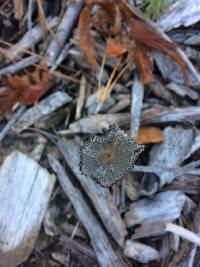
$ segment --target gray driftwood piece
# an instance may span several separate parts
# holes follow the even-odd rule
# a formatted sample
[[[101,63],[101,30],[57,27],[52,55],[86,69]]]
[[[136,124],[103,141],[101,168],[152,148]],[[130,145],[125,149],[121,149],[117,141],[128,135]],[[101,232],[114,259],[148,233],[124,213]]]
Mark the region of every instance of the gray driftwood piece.
[[[179,108],[159,106],[156,106],[151,108],[147,109],[142,112],[142,124],[145,125],[155,123],[177,122],[192,121],[196,121],[200,120],[200,107],[196,106],[190,106],[183,108]]]
[[[97,257],[97,259],[101,267],[126,267],[131,266],[123,258],[121,254],[116,247],[113,246],[112,241],[104,231],[100,222],[96,218],[93,214],[91,209],[84,198],[82,193],[77,186],[75,187],[65,172],[63,168],[57,160],[51,156],[49,156],[49,162],[52,168],[57,174],[59,180],[63,190],[70,200],[76,211],[76,212],[87,231],[91,241],[93,247]]]
[[[60,52],[63,47],[66,40],[69,36],[78,17],[80,11],[83,5],[83,0],[80,1],[69,6],[66,11],[59,25],[57,30],[56,37],[51,41],[47,50],[46,54],[52,62],[55,61]]]
[[[182,1],[178,1],[172,5],[171,6],[169,12],[165,15],[162,16],[157,22],[158,27],[159,27],[164,31],[169,31],[175,28],[177,28],[181,26],[187,27],[196,23],[200,20],[200,0],[184,0]]]
[[[155,144],[150,153],[150,157],[149,164],[151,166],[156,166],[168,168],[179,167],[182,162],[183,162],[191,147],[193,142],[193,134],[191,129],[184,129],[180,127],[173,128],[168,126],[163,132],[164,137],[164,141],[160,144]],[[172,182],[175,177],[174,173],[169,171],[158,171],[157,174],[159,178],[159,185],[161,188],[164,184],[168,184]],[[145,179],[148,179],[147,175]]]
[[[50,174],[43,168],[40,165],[24,154],[20,152],[12,152],[5,160],[0,170],[0,201],[1,205],[0,212],[0,267],[14,267],[26,260],[34,246],[34,244],[38,235],[40,228],[53,188],[55,181],[55,176]]]
[[[115,114],[101,114],[95,115],[85,118],[83,118],[75,122],[70,124],[69,129],[60,132],[60,134],[79,133],[101,133],[103,129],[104,128],[108,128],[109,124],[117,124],[120,126],[124,126],[129,124],[130,122],[130,113],[119,113]]]
[[[148,263],[151,261],[155,260],[159,260],[159,252],[155,249],[149,246],[135,241],[129,240],[127,240],[125,244],[124,253],[127,257],[131,258],[141,263]]]
[[[94,205],[107,230],[113,237],[118,244],[118,245],[123,246],[125,237],[126,233],[127,234],[124,223],[119,213],[110,193],[108,190],[103,188],[98,185],[92,180],[86,176],[82,175],[79,169],[79,147],[75,141],[71,140],[63,139],[58,140],[58,146],[60,150],[64,156],[67,163],[70,167],[78,179]]]
[[[67,103],[69,103],[72,99],[69,95],[63,92],[57,91],[59,92],[54,93],[47,97],[43,100],[38,103],[37,105],[30,108],[24,113],[18,121],[13,129],[14,131],[18,133],[35,123],[37,122],[44,117],[62,106]]]
[[[184,84],[184,79],[179,67],[177,63],[164,54],[162,54],[158,52],[154,51],[156,52],[153,52],[153,57],[158,67],[161,72],[163,77],[172,81],[179,84]],[[199,85],[199,81],[191,71],[189,71],[188,74],[188,83],[190,86],[194,86]]]
[[[182,192],[176,191],[167,191],[165,192],[159,193],[150,198],[146,198],[137,201],[131,204],[129,211],[125,215],[125,220],[127,227],[130,227],[137,224],[141,224],[145,225],[148,224],[166,222],[174,220],[180,217],[180,214],[186,199],[186,196]]]
[[[31,29],[31,31],[26,32],[26,33],[19,42],[16,43],[14,47],[12,47],[8,50],[6,54],[8,58],[12,59],[12,60],[19,56],[22,56],[24,53],[23,49],[28,49],[33,45],[33,41],[35,45],[36,44],[41,40],[43,35],[43,31],[41,26],[37,25]],[[46,21],[51,29],[53,27],[57,24],[57,19],[55,16],[54,18],[50,17],[46,19]]]

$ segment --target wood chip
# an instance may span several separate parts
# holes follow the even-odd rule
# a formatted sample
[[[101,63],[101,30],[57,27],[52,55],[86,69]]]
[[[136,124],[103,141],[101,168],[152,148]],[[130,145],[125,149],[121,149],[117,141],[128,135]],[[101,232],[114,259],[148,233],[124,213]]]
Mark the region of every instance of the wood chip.
[[[135,202],[131,204],[130,209],[125,215],[125,221],[128,228],[137,224],[144,224],[144,225],[158,222],[158,223],[170,221],[174,220],[180,217],[181,212],[186,199],[186,196],[182,192],[174,191],[168,191],[159,193],[150,198],[144,198]]]
[[[55,110],[59,108],[65,104],[70,102],[72,99],[68,94],[61,92],[57,91],[57,92],[52,94],[41,101],[35,106],[28,109],[21,117],[18,121],[13,129],[14,131],[18,133],[35,123],[37,122]]]
[[[151,261],[160,259],[159,258],[159,252],[155,249],[151,247],[135,241],[129,240],[127,240],[125,245],[124,254],[128,257],[133,259],[141,263],[148,263]]]
[[[50,174],[34,161],[24,154],[16,151],[11,154],[6,158],[0,171],[0,198],[1,202],[0,217],[0,234],[1,238],[0,247],[1,253],[0,257],[1,267],[12,267],[16,266],[27,259],[33,248],[40,229],[41,224],[52,192],[55,181],[55,176]]]
[[[200,20],[200,4],[199,0],[185,0],[181,1],[175,1],[175,3],[170,7],[169,12],[165,15],[162,16],[157,22],[158,27],[165,31],[169,31],[175,28],[177,28],[181,26],[187,27],[192,25],[196,23]]]
[[[95,115],[85,118],[83,118],[76,122],[70,124],[69,128],[70,129],[61,131],[58,133],[65,135],[65,134],[76,133],[101,133],[103,129],[103,128],[107,128],[111,124],[116,124],[120,126],[125,126],[126,124],[127,126],[130,121],[130,113],[120,113],[116,114],[101,114]]]

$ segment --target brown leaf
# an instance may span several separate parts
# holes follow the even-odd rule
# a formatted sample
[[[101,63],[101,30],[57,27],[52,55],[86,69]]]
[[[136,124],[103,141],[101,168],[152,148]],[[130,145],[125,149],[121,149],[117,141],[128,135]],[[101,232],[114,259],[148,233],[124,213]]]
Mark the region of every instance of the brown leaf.
[[[52,77],[49,71],[45,68],[46,69],[36,69],[34,73],[29,73],[21,77],[16,75],[12,76],[10,76],[2,81],[2,84],[9,88],[7,90],[0,93],[0,112],[3,113],[9,112],[12,108],[13,105],[18,102],[25,105],[31,105],[38,101],[46,92],[50,87],[52,84]]]
[[[96,56],[94,40],[92,36],[90,31],[91,29],[92,19],[90,15],[89,9],[90,8],[86,7],[81,11],[79,22],[78,29],[79,27],[80,46],[88,62],[93,70],[97,69],[96,68],[97,63],[96,60]]]
[[[138,144],[142,144],[157,143],[162,142],[164,139],[164,137],[161,130],[159,128],[150,126],[144,126],[146,127],[141,127],[139,130],[138,136],[137,140]]]
[[[132,21],[131,28],[133,37],[135,41],[145,45],[147,47],[151,49],[154,49],[166,54],[174,60],[176,61],[180,68],[184,78],[186,85],[187,83],[188,77],[187,73],[186,66],[180,54],[176,50],[178,46],[174,43],[166,40],[158,33],[154,31],[152,27],[145,22],[140,20],[134,19],[132,19]]]
[[[106,51],[108,55],[113,57],[117,57],[127,52],[127,48],[123,46],[123,44],[119,41],[115,39],[109,38],[108,40],[107,38]]]
[[[149,55],[148,56],[148,51],[147,47],[141,44],[137,44],[135,50],[135,62],[136,66],[140,73],[140,79],[141,81],[144,85],[149,83],[153,81],[154,78],[152,73],[153,71],[153,65]]]

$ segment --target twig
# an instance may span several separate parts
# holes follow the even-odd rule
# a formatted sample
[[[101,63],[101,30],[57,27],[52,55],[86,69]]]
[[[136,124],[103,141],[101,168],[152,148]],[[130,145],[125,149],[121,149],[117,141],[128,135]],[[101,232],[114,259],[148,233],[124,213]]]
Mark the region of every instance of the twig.
[[[33,64],[34,63],[38,62],[39,60],[39,58],[34,57],[36,56],[31,56],[26,58],[25,58],[14,64],[12,64],[6,67],[1,69],[0,72],[0,76],[9,74],[13,74]]]
[[[3,140],[9,131],[13,126],[25,110],[26,108],[25,106],[21,106],[12,117],[8,122],[5,127],[4,127],[0,133],[0,143]]]
[[[165,231],[167,231],[179,236],[191,242],[192,242],[197,245],[200,246],[200,237],[196,234],[191,231],[188,230],[183,227],[177,225],[172,223],[166,223],[166,226]]]
[[[37,43],[41,40],[43,32],[41,26],[37,25],[31,29],[31,33],[29,31],[25,33],[25,34],[21,39],[20,41],[19,41],[8,50],[6,56],[11,59],[15,59],[18,56],[23,54],[23,52],[22,48],[25,49],[29,49],[32,45]],[[57,18],[49,18],[51,17],[47,18],[47,23],[48,23],[50,27],[54,27],[57,23]],[[20,47],[21,49],[22,50],[14,48],[16,47]],[[31,35],[35,38],[30,39]]]
[[[46,52],[46,54],[50,59],[51,61],[55,61],[57,58],[66,40],[69,36],[78,17],[80,11],[83,5],[83,0],[82,0],[77,3],[70,5],[67,9],[58,27],[57,31],[56,36],[51,42]]]
[[[33,41],[32,25],[32,21],[33,7],[33,0],[29,0],[28,5],[28,13],[27,18],[28,16],[27,20],[28,26],[28,30],[30,34],[31,46],[32,51],[36,52],[35,51],[35,45]]]

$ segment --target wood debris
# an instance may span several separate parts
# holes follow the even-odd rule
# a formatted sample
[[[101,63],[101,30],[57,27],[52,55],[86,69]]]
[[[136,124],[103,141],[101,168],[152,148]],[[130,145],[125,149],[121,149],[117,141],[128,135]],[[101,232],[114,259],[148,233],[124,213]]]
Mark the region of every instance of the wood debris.
[[[7,0],[0,3],[0,51],[1,57],[0,80],[0,198],[1,202],[0,217],[0,266],[17,267],[30,266],[47,267],[73,266],[90,267],[136,267],[145,266],[180,267],[190,267],[200,265],[198,252],[200,227],[199,221],[200,163],[199,157],[200,139],[200,80],[199,17],[200,0],[173,0],[164,5],[165,0],[67,0],[63,1],[39,0]],[[113,129],[122,129],[123,136]],[[140,147],[146,147],[138,157]],[[125,138],[133,143],[124,143]],[[58,179],[54,188],[55,176]],[[83,150],[86,161],[83,162]]]

